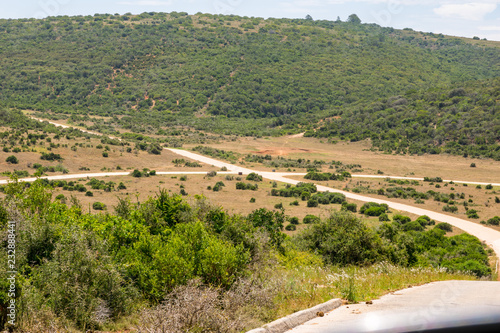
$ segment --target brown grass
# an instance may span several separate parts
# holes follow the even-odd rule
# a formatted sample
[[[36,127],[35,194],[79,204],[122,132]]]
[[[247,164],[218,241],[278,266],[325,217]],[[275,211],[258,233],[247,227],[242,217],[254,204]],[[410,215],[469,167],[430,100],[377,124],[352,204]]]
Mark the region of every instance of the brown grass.
[[[434,177],[439,176],[445,179],[484,182],[500,182],[500,162],[487,159],[480,159],[464,158],[459,156],[441,155],[425,155],[421,156],[393,155],[370,151],[370,143],[366,141],[351,143],[344,142],[335,144],[326,143],[316,138],[296,137],[281,137],[277,138],[240,138],[236,141],[223,142],[219,144],[210,144],[211,147],[235,151],[244,154],[255,154],[269,150],[274,151],[281,150],[287,152],[286,157],[295,158],[315,159],[329,161],[333,160],[342,162],[346,164],[360,164],[365,174],[376,174],[379,169],[385,174],[395,176]],[[260,170],[267,170],[260,164],[246,163],[247,167],[255,167]],[[470,163],[475,163],[477,167],[471,168]],[[194,145],[185,145],[189,147]]]

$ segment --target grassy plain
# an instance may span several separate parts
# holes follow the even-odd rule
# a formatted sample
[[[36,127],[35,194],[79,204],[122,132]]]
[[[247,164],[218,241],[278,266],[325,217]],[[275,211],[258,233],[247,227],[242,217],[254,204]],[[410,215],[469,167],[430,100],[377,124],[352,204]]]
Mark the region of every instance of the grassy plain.
[[[447,179],[482,182],[500,182],[500,162],[487,159],[476,159],[447,155],[424,155],[420,156],[398,155],[392,155],[377,151],[371,151],[370,141],[352,142],[339,142],[334,144],[315,138],[308,138],[294,135],[285,137],[257,138],[240,138],[236,141],[229,141],[210,145],[211,147],[239,152],[241,154],[267,154],[289,158],[315,159],[329,161],[333,160],[348,164],[361,164],[364,174],[377,174],[378,170],[382,171],[385,175],[417,177],[440,177]],[[246,164],[246,166],[263,170],[268,169],[258,164]],[[473,163],[477,164],[475,168],[469,167]],[[186,149],[195,145],[185,145]]]

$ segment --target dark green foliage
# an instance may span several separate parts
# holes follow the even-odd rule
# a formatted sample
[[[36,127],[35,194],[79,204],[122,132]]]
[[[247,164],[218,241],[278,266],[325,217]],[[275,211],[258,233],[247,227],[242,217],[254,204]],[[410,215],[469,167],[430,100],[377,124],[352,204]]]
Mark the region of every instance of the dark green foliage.
[[[285,230],[290,231],[295,231],[296,229],[296,225],[292,224],[288,224],[285,228]]]
[[[283,204],[281,203],[277,203],[279,204],[275,204],[274,207],[276,209],[283,209]]]
[[[107,158],[109,156],[108,152],[103,152],[102,155],[103,157]]]
[[[381,239],[359,219],[354,215],[348,212],[336,212],[325,220],[317,223],[311,224],[311,226],[298,236],[298,243],[304,248],[317,252],[322,255],[326,262],[334,265],[367,264],[380,260],[383,251]]]
[[[489,185],[486,185],[485,189],[489,190],[493,189],[493,186],[491,184],[487,184]]]
[[[213,187],[212,190],[216,192],[222,190],[222,187],[225,187],[225,184],[221,181],[217,182]]]
[[[354,203],[350,203],[344,202],[342,205],[342,209],[353,212],[354,214],[357,210],[357,205]]]
[[[106,209],[106,205],[100,202],[94,202],[92,206],[94,210],[104,210]]]
[[[301,182],[294,186],[290,186],[283,189],[278,189],[274,188],[270,191],[272,196],[293,197],[297,197],[301,196],[305,192],[309,196],[313,193],[317,193],[317,189],[315,185],[310,183],[303,183]]]
[[[307,207],[318,207],[319,203],[317,199],[315,199],[311,198],[307,200]]]
[[[255,191],[258,190],[258,184],[254,184],[241,182],[237,182],[235,185],[237,190],[251,190]]]
[[[457,95],[447,87],[436,88],[431,87],[426,90],[409,90],[394,97],[379,99],[341,111],[342,117],[326,122],[319,130],[307,132],[305,136],[330,137],[338,137],[355,141],[370,138],[374,147],[389,153],[428,154],[446,153],[474,157],[481,156],[500,160],[498,129],[500,118],[498,96],[500,82],[498,78],[493,80],[477,81],[456,84],[462,92]],[[474,116],[470,110],[481,112],[481,116]],[[476,163],[471,163],[470,167],[476,167]]]
[[[379,215],[379,221],[383,222],[387,222],[390,221],[390,220],[387,214],[385,213],[383,213]]]
[[[443,206],[442,210],[446,212],[456,213],[458,211],[458,207],[454,205],[450,206],[451,205],[445,205],[447,206]]]
[[[56,161],[61,161],[64,159],[59,155],[61,154],[56,154],[51,152],[49,153],[42,153],[41,159],[44,160],[51,161],[58,160]]]
[[[325,204],[323,205],[334,204],[342,204],[342,205],[346,203],[346,199],[344,195],[340,193],[328,192],[318,192],[311,196],[310,199],[318,201],[319,204]]]
[[[282,249],[282,244],[285,238],[284,234],[282,232],[285,219],[285,214],[281,211],[270,211],[264,208],[261,208],[254,211],[248,215],[247,219],[251,222],[254,227],[263,228],[268,232],[270,239],[271,244],[277,249],[281,251]]]
[[[451,225],[450,224],[445,222],[440,222],[442,223],[439,223],[434,227],[440,229],[446,232],[451,232],[453,230]]]
[[[443,182],[442,178],[440,177],[424,177],[424,181],[429,182]]]
[[[18,164],[19,162],[18,158],[16,156],[12,155],[6,158],[6,162],[10,164]]]
[[[251,172],[253,173],[248,174],[246,178],[246,180],[259,182],[262,181],[262,176],[258,175],[259,174],[255,173]]]
[[[478,219],[479,217],[476,210],[472,209],[468,209],[466,212],[468,218],[474,219]]]
[[[500,217],[498,216],[494,216],[494,217],[487,220],[487,224],[493,225],[497,226],[500,225]]]
[[[321,173],[313,171],[314,172],[308,172],[303,178],[318,181],[339,180],[344,180],[344,178],[349,178],[351,177],[350,173],[346,172],[345,172],[341,174],[325,173]]]
[[[167,226],[172,227],[179,223],[181,214],[190,210],[190,206],[178,195],[171,195],[165,190],[161,190],[156,200],[156,208],[160,213],[160,217]],[[152,228],[152,233],[156,234],[161,231],[156,228]]]
[[[309,215],[311,214],[307,215],[303,218],[303,223],[305,224],[318,223],[320,220],[320,218],[314,215]]]
[[[380,204],[372,202],[368,202],[368,203],[363,204],[359,211],[362,214],[364,214],[368,216],[379,216],[382,214],[387,212],[388,208],[389,207],[385,204]]]
[[[290,223],[294,225],[298,225],[299,223],[299,219],[296,217],[290,217],[289,220]]]
[[[105,181],[96,179],[97,178],[91,178],[86,184],[86,185],[91,186],[92,189],[97,190],[103,190],[106,192],[111,192],[115,190],[115,183],[111,181],[106,183]],[[83,192],[82,188],[80,185],[79,189]],[[62,183],[63,184],[59,183],[61,184],[56,184],[59,186],[64,184]]]
[[[424,229],[424,227],[417,221],[410,221],[412,222],[405,223],[403,226],[403,230],[406,231],[411,231],[409,230],[418,231],[423,231]]]
[[[392,218],[394,222],[396,222],[400,224],[405,224],[410,222],[411,220],[411,218],[407,216],[405,216],[398,214],[394,214]]]
[[[145,175],[140,171],[138,169],[134,169],[136,170],[132,171],[131,176],[134,177],[140,178],[141,177]]]

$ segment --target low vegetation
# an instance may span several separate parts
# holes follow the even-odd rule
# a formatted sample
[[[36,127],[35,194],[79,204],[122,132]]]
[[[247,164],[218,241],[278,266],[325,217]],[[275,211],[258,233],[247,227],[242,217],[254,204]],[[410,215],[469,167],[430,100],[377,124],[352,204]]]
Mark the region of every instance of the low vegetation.
[[[126,198],[120,198],[118,204],[111,208],[95,200],[94,208],[108,213],[86,214],[77,200],[68,200],[62,195],[53,200],[50,188],[44,180],[30,184],[13,182],[4,188],[5,197],[0,206],[1,233],[6,236],[8,219],[17,221],[17,255],[19,315],[19,329],[33,332],[45,327],[71,327],[77,330],[110,330],[126,318],[133,327],[135,314],[142,318],[136,328],[143,332],[161,327],[175,327],[181,331],[197,328],[236,331],[250,329],[289,313],[336,296],[353,301],[367,300],[391,290],[434,280],[484,277],[491,274],[487,254],[482,244],[474,237],[466,235],[446,237],[446,226],[431,228],[431,221],[426,216],[413,221],[403,216],[394,216],[393,221],[376,228],[368,227],[348,211],[336,212],[324,220],[309,214],[304,220],[310,227],[291,238],[282,233],[287,220],[291,227],[301,223],[297,217],[286,217],[282,210],[275,211],[259,208],[247,215],[231,215],[199,195],[191,206],[181,196],[163,191],[141,203],[133,203]],[[0,301],[5,307],[7,284],[1,283]],[[89,186],[103,186],[100,182],[90,179]],[[369,286],[365,283],[367,276],[371,278]],[[179,320],[171,322],[172,316]]]

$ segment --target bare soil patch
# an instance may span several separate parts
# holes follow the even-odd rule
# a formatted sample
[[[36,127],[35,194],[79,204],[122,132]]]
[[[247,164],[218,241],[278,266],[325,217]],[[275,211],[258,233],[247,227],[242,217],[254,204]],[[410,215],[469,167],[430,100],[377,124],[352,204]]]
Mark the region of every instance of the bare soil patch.
[[[269,148],[253,152],[253,153],[258,154],[264,155],[281,156],[287,156],[293,153],[312,153],[312,150],[303,148],[299,148],[279,147],[272,147],[274,148]]]

